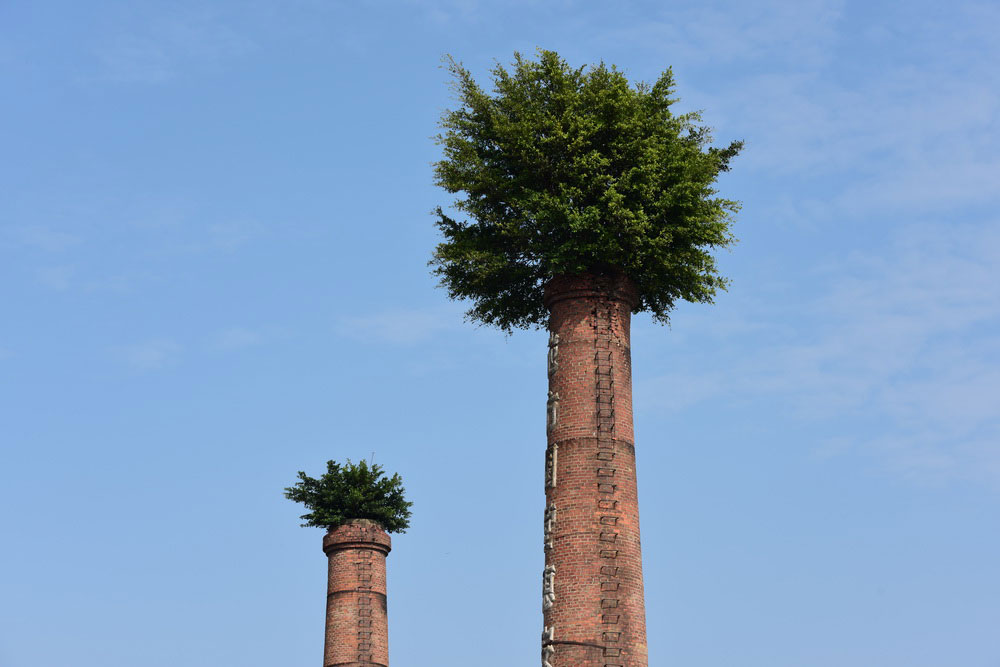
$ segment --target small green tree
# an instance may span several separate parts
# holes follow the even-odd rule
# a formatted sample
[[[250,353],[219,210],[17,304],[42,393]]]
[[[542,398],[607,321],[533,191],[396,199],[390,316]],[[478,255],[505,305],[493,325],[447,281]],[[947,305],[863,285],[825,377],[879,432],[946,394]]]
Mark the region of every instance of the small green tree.
[[[537,62],[516,54],[511,72],[498,64],[492,71],[493,95],[486,93],[460,63],[447,59],[460,107],[445,112],[441,118],[443,157],[435,166],[436,183],[451,193],[462,193],[452,205],[473,221],[456,221],[437,208],[437,225],[446,240],[438,245],[431,263],[451,298],[472,300],[469,318],[507,330],[545,325],[547,315],[542,299],[544,284],[554,276],[586,273],[626,275],[635,282],[640,300],[635,312],[649,311],[657,321],[667,322],[675,301],[711,302],[717,289],[725,289],[728,281],[718,274],[711,250],[733,244],[730,225],[739,203],[714,196],[713,183],[743,147],[739,140],[721,148],[712,147],[710,129],[699,124],[699,113],[672,114],[674,79],[668,68],[654,84],[632,84],[615,66],[571,67],[554,52],[539,50]]]
[[[285,496],[291,500],[302,503],[310,512],[299,517],[306,521],[302,525],[333,529],[351,520],[366,519],[378,522],[386,532],[404,532],[409,526],[412,503],[405,500],[405,493],[400,476],[385,477],[382,467],[376,464],[369,465],[364,459],[355,465],[349,459],[342,465],[332,460],[327,462],[327,472],[318,479],[311,478],[302,471],[298,472],[299,481],[293,486],[285,489]]]

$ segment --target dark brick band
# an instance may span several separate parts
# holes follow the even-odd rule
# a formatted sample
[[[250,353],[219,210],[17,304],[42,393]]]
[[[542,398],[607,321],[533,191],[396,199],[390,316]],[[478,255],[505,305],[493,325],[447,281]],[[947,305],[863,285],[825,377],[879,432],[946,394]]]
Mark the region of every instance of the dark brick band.
[[[343,590],[328,592],[327,597],[328,599],[334,597],[356,595],[360,593],[364,593],[381,601],[384,607],[387,600],[386,594],[379,592],[373,592],[367,589],[353,589],[349,590]]]

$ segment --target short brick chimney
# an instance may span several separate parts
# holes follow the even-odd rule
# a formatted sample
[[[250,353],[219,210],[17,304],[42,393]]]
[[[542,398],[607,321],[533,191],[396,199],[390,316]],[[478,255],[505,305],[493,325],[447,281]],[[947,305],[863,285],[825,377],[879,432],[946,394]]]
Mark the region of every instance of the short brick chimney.
[[[328,532],[323,539],[323,549],[327,556],[329,565],[324,660],[324,667],[388,666],[388,633],[386,591],[386,557],[391,549],[391,539],[378,523],[363,519],[350,521]]]
[[[548,364],[547,445],[545,457],[544,570],[542,578],[543,610],[542,667],[648,667],[632,411],[630,340],[630,316],[637,299],[634,285],[627,277],[584,275],[553,278],[545,288],[545,303],[550,312]]]

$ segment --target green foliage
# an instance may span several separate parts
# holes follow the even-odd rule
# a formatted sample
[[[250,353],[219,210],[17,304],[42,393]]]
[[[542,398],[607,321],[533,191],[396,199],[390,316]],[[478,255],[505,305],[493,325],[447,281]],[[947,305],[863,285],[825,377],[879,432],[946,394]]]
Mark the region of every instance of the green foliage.
[[[302,471],[298,472],[299,481],[293,486],[285,489],[285,496],[293,501],[300,502],[311,511],[299,517],[307,522],[302,526],[313,526],[332,529],[346,522],[357,519],[368,519],[379,523],[386,532],[404,532],[409,526],[412,503],[405,500],[401,477],[395,473],[391,478],[385,477],[382,467],[376,464],[369,465],[363,460],[355,465],[348,459],[346,464],[341,465],[332,460],[327,462],[327,472],[318,479],[311,478]]]
[[[626,274],[637,284],[640,300],[635,312],[648,311],[664,323],[676,301],[711,302],[717,290],[726,288],[710,250],[730,246],[735,240],[729,229],[739,202],[715,197],[714,182],[743,147],[740,141],[723,148],[712,147],[709,128],[699,125],[699,113],[672,114],[674,83],[670,68],[653,84],[631,85],[623,73],[604,64],[573,69],[554,52],[539,50],[537,62],[516,54],[511,72],[499,64],[492,70],[493,94],[486,93],[459,62],[447,59],[460,107],[443,113],[438,141],[443,147],[443,159],[435,164],[436,183],[451,193],[460,193],[453,205],[473,222],[457,221],[438,208],[436,224],[446,239],[437,246],[431,265],[451,298],[472,300],[469,318],[507,330],[545,325],[547,314],[541,299],[545,283],[555,275]]]

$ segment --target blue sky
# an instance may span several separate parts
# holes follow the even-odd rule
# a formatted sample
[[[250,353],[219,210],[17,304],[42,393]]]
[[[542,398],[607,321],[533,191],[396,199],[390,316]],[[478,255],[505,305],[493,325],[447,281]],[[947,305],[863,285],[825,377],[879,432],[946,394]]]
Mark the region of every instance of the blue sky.
[[[180,2],[8,2],[0,6],[0,147],[0,502],[4,539],[0,560],[0,666],[313,665],[321,658],[325,573],[320,530],[298,528],[299,509],[280,495],[300,469],[318,473],[327,459],[370,457],[403,476],[416,514],[389,557],[391,657],[394,667],[538,664],[545,375],[544,333],[503,334],[462,323],[463,305],[449,303],[425,267],[436,238],[429,211],[448,199],[431,184],[436,118],[452,102],[440,58],[450,52],[479,76],[517,50],[556,49],[574,65],[606,60],[642,81],[673,65],[683,110],[702,109],[721,143],[742,137],[748,146],[719,188],[742,203],[736,248],[719,259],[734,285],[714,306],[680,306],[669,329],[638,316],[633,339],[638,462],[651,664],[696,667],[997,667],[1000,663],[1000,418],[1000,298],[998,290],[1000,175],[1000,8],[987,2],[550,2],[269,0]]]

